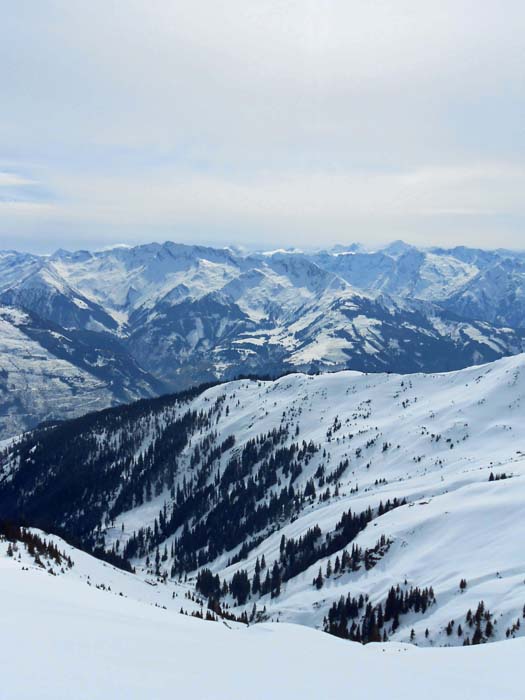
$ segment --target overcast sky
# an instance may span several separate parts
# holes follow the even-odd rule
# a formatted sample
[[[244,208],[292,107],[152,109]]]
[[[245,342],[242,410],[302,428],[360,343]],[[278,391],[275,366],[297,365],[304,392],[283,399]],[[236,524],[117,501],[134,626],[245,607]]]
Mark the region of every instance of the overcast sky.
[[[0,0],[0,246],[39,251],[163,240],[256,246],[312,246],[359,241],[373,245],[399,238],[424,245],[453,244],[525,248],[525,6],[524,0],[223,0]]]

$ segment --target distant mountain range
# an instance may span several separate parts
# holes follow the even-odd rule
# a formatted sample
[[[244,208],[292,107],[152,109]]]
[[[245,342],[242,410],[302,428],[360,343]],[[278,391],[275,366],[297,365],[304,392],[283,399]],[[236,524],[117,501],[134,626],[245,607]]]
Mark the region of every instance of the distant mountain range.
[[[46,420],[54,420],[125,401],[182,389],[209,380],[230,379],[243,374],[276,375],[296,370],[311,372],[349,368],[364,371],[424,372],[456,369],[521,352],[525,347],[525,254],[500,250],[491,251],[463,248],[422,250],[399,241],[372,253],[357,245],[316,252],[280,251],[244,254],[234,250],[166,243],[97,251],[59,251],[47,257],[10,251],[0,252],[0,437],[7,437]]]

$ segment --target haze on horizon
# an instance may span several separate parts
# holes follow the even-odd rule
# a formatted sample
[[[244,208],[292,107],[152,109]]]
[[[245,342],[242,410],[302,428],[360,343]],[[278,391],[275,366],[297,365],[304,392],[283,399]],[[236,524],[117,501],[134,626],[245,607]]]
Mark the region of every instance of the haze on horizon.
[[[0,247],[41,252],[168,240],[192,243],[254,247],[317,247],[361,241],[371,248],[399,238],[418,245],[525,248],[525,132],[522,124],[525,104],[525,5],[517,0],[486,3],[464,0],[375,2],[303,0],[218,3],[160,0],[152,4],[144,0],[79,2],[68,0],[0,0],[0,71],[3,99],[0,120]]]

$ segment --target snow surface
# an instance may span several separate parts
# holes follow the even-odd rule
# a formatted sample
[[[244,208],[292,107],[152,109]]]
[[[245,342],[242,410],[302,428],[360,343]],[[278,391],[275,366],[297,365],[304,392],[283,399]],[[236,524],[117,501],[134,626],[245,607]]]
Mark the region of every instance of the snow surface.
[[[364,647],[300,626],[285,624],[236,625],[233,629],[221,622],[206,622],[90,586],[74,576],[53,575],[4,556],[0,558],[0,601],[4,644],[0,656],[0,696],[8,700],[136,700],[181,697],[202,700],[293,699],[366,697],[375,700],[387,697],[408,700],[466,700],[522,699],[521,664],[525,650],[525,639],[460,649],[422,649],[402,644],[374,644]],[[101,579],[110,568],[93,559],[90,564],[92,577]]]

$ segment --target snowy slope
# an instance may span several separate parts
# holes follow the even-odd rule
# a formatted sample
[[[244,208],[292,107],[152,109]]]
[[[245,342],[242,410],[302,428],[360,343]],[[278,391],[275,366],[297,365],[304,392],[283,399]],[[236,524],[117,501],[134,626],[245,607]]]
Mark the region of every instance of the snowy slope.
[[[374,699],[397,696],[410,700],[475,697],[480,700],[503,698],[517,700],[523,696],[519,665],[524,653],[524,639],[481,647],[458,649],[419,649],[411,645],[375,644],[364,647],[295,625],[279,624],[228,627],[222,623],[206,622],[154,606],[131,596],[118,596],[68,575],[54,576],[0,555],[0,595],[4,638],[10,642],[3,646],[0,663],[2,697],[19,700],[76,698],[90,700],[155,698],[183,697],[232,700],[249,698],[347,698],[349,693]],[[106,573],[100,562],[91,561],[91,578],[95,580]]]
[[[127,555],[141,572],[156,570],[174,580],[185,574],[195,586],[197,570],[208,567],[229,585],[236,571],[245,570],[252,581],[257,560],[264,556],[269,571],[279,558],[282,538],[296,540],[317,525],[322,533],[312,562],[281,583],[279,595],[252,593],[243,605],[228,592],[221,600],[239,613],[266,609],[265,617],[321,627],[333,603],[343,595],[368,595],[371,605],[384,605],[390,588],[433,588],[436,601],[425,610],[402,613],[397,630],[388,626],[389,639],[406,642],[413,634],[420,645],[460,645],[474,634],[465,617],[483,601],[493,628],[487,641],[522,635],[525,625],[516,626],[525,606],[525,447],[522,431],[525,415],[525,356],[519,356],[447,374],[392,375],[345,372],[317,376],[291,375],[272,382],[236,381],[192,395],[158,400],[94,415],[49,431],[40,431],[13,445],[1,457],[0,508],[14,516],[21,513],[33,523],[50,522],[87,541]],[[344,513],[362,514],[371,507],[372,520],[337,550],[325,555],[319,547],[328,533],[334,533]],[[326,575],[327,565],[353,546],[372,550],[382,535],[389,544],[373,557],[376,565]],[[399,507],[381,514],[378,507],[396,499]],[[320,566],[325,580],[321,588],[312,585]],[[276,507],[267,520],[261,513]],[[295,443],[299,451],[285,452]],[[452,635],[445,631],[453,620]]]
[[[85,588],[92,588],[103,593],[109,598],[127,598],[151,607],[179,612],[182,610],[189,615],[202,609],[202,597],[192,600],[188,598],[189,586],[181,582],[164,581],[154,576],[135,574],[116,567],[70,545],[58,536],[49,534],[37,529],[26,529],[45,542],[55,546],[65,559],[58,562],[48,555],[40,553],[36,556],[28,551],[27,544],[22,541],[0,535],[0,570],[17,572],[21,570],[27,572],[31,581],[38,587],[45,585],[45,581],[51,576],[79,587],[81,591]],[[9,541],[13,550],[9,553]],[[235,626],[239,624],[234,622],[230,625]]]
[[[373,602],[385,600],[389,587],[407,581],[407,586],[433,586],[437,597],[437,607],[427,616],[409,615],[392,638],[407,641],[412,627],[423,644],[425,628],[431,628],[430,643],[463,644],[463,637],[445,635],[447,622],[460,619],[481,600],[498,616],[497,637],[502,638],[519,616],[525,604],[525,554],[522,544],[525,534],[525,445],[521,431],[525,406],[525,357],[520,357],[447,375],[416,375],[411,377],[340,374],[311,378],[301,376],[284,378],[250,400],[249,388],[235,387],[235,399],[241,406],[257,406],[245,415],[231,405],[229,429],[236,435],[254,436],[275,424],[271,416],[294,416],[304,437],[327,446],[327,469],[348,456],[352,464],[341,479],[340,495],[306,509],[304,514],[269,537],[235,567],[214,566],[222,578],[230,579],[235,570],[253,567],[256,557],[264,556],[269,563],[278,558],[281,536],[297,538],[317,522],[323,531],[331,530],[350,504],[357,513],[393,498],[406,498],[409,504],[379,518],[355,540],[361,547],[373,546],[382,533],[393,540],[393,546],[375,569],[335,577],[319,592],[311,585],[320,565],[325,570],[328,559],[322,559],[286,585],[277,599],[266,596],[256,603],[282,619],[320,626],[328,606],[343,594],[368,594]],[[327,441],[326,433],[338,418],[343,426]],[[489,482],[489,473],[513,475],[511,479]],[[313,461],[303,479],[313,475],[322,459]],[[459,592],[460,578],[468,580],[467,591]],[[348,491],[358,483],[360,492],[351,496]],[[273,409],[267,418],[260,418],[269,407]],[[365,448],[370,439],[377,441],[373,447]],[[357,458],[355,450],[361,448],[364,454]],[[348,434],[361,436],[348,441]],[[389,483],[375,485],[382,478]]]

